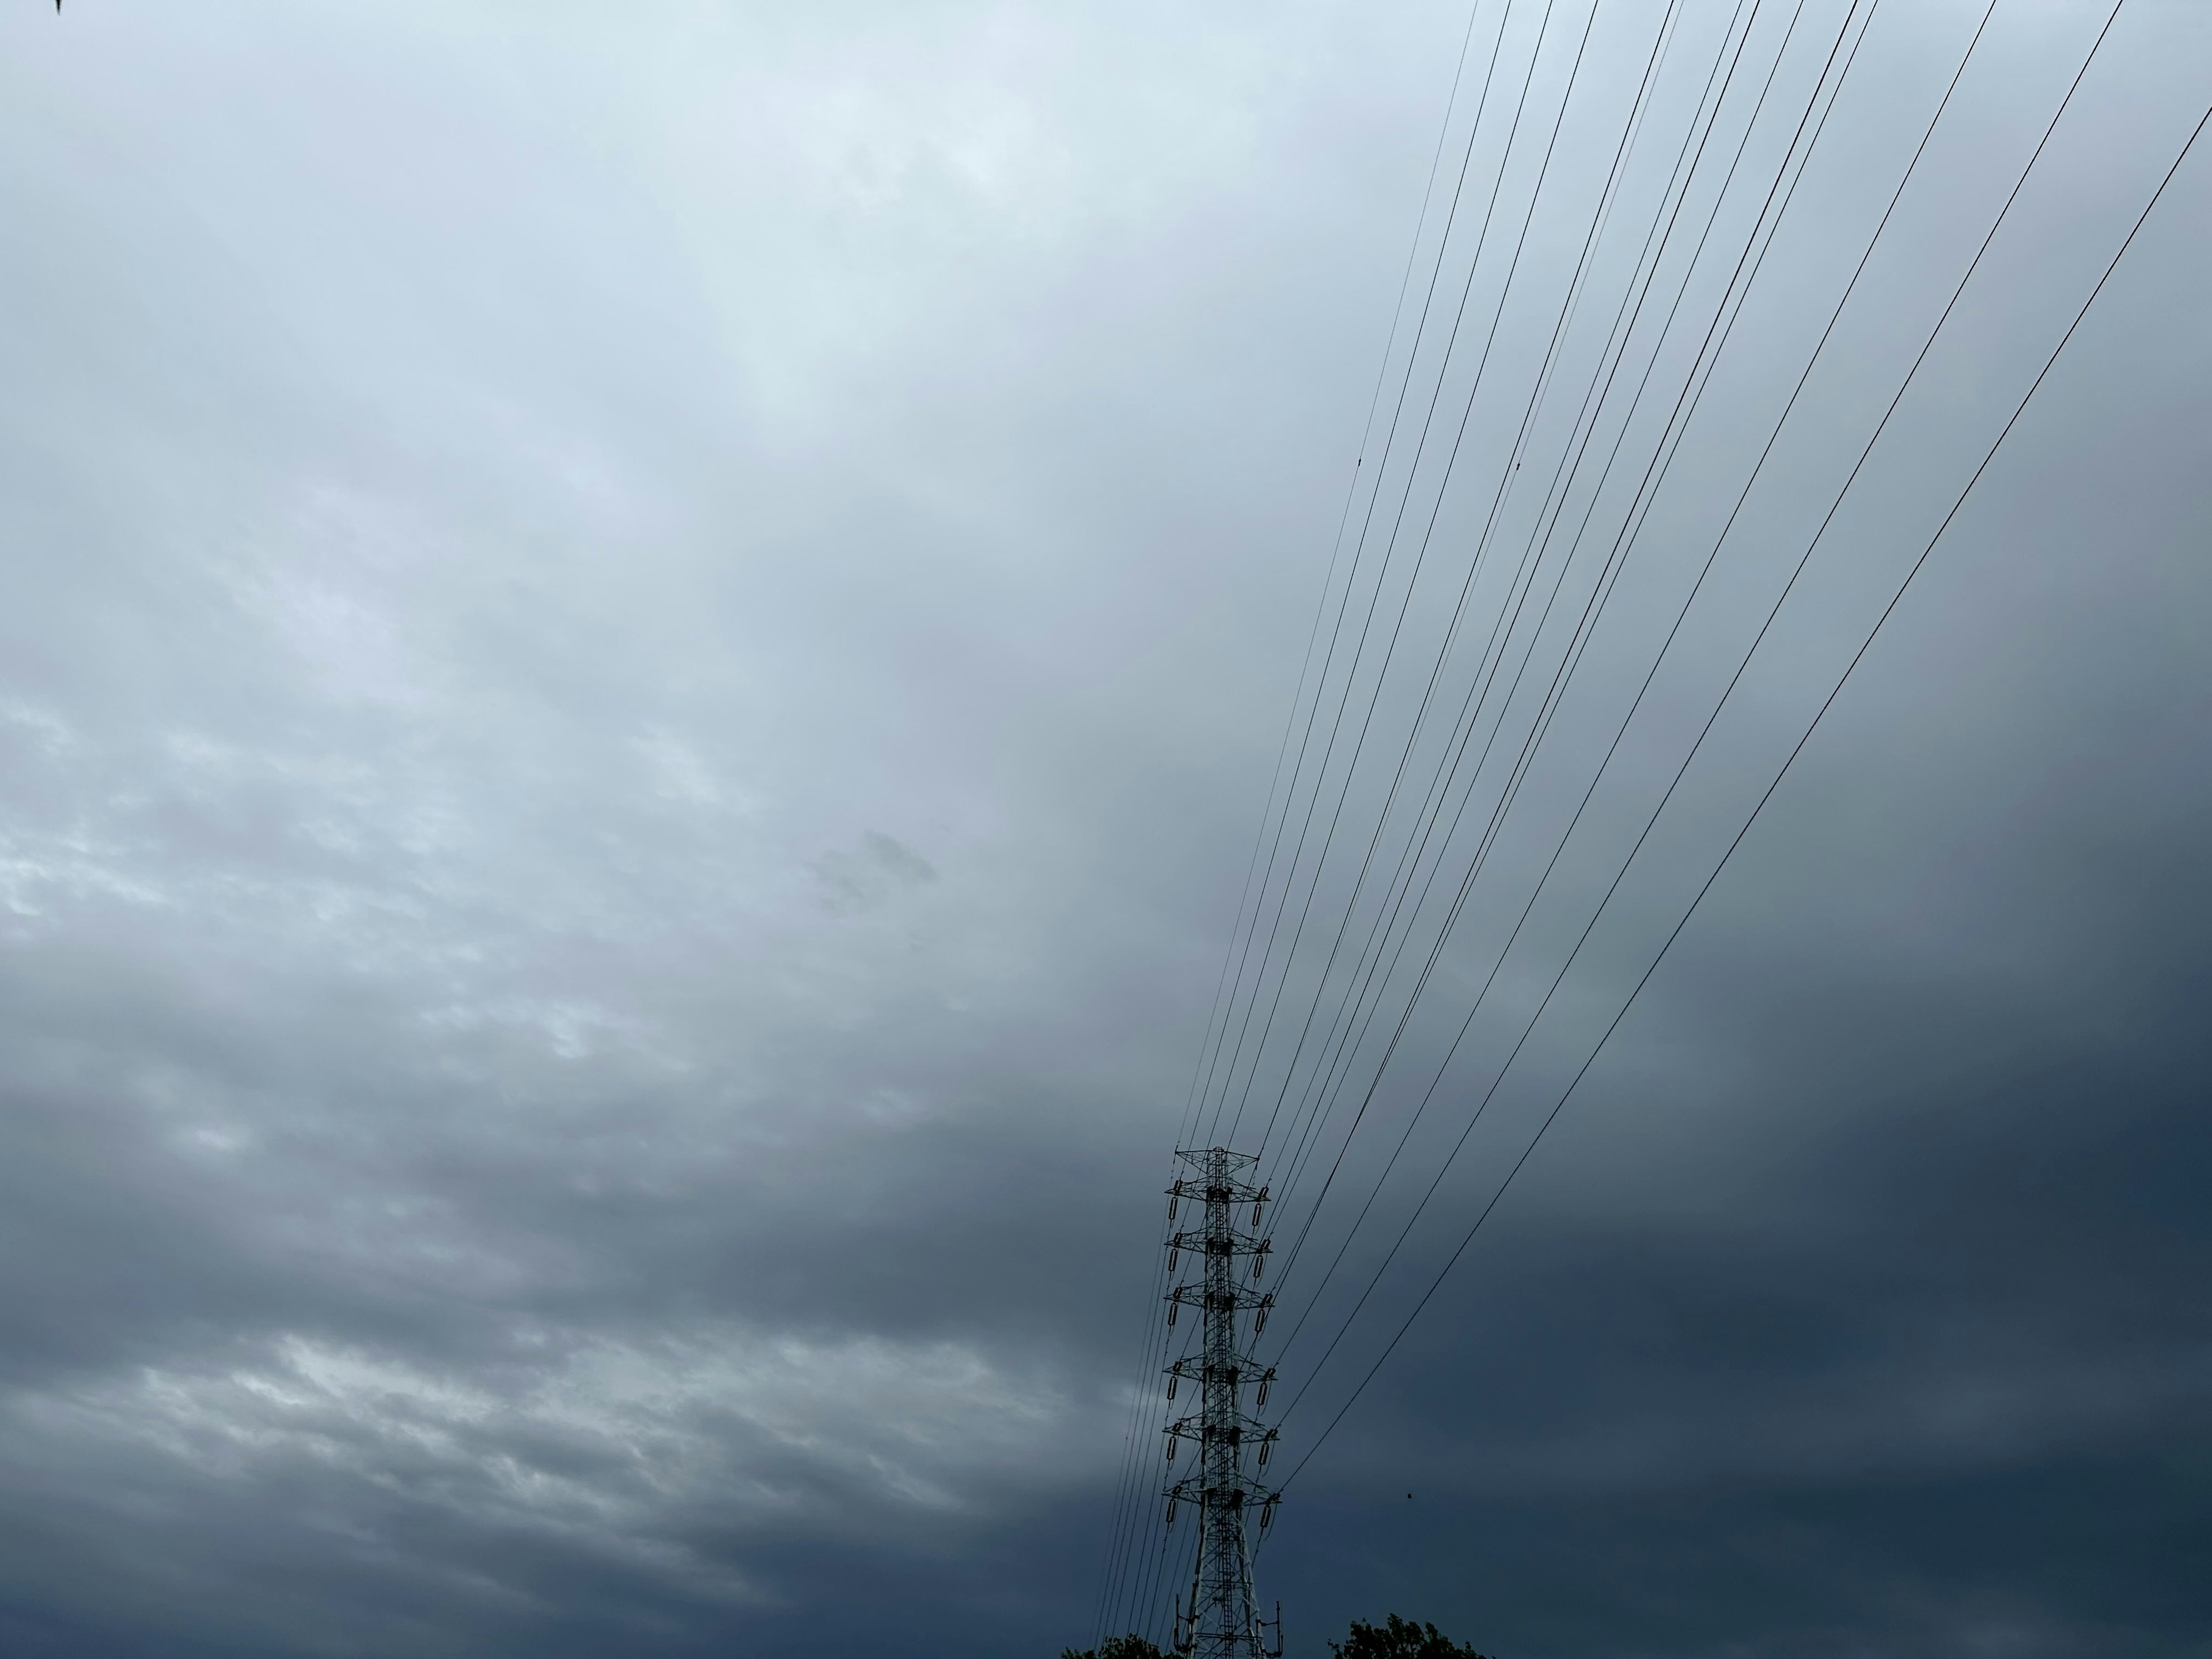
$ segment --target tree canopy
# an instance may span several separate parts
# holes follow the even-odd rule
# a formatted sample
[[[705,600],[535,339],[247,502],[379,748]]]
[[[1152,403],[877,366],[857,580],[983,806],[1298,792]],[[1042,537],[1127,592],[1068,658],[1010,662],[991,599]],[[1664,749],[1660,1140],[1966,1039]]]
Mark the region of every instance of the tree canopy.
[[[1329,1644],[1338,1659],[1485,1659],[1469,1644],[1455,1644],[1441,1633],[1434,1625],[1409,1622],[1393,1613],[1382,1627],[1354,1620],[1346,1641]]]
[[[1329,1644],[1337,1659],[1485,1659],[1472,1645],[1451,1642],[1432,1624],[1411,1623],[1394,1613],[1381,1626],[1354,1620],[1345,1641]],[[1098,1648],[1091,1650],[1064,1649],[1060,1659],[1168,1659],[1152,1641],[1133,1634],[1107,1638]]]
[[[1096,1650],[1064,1649],[1060,1659],[1164,1659],[1161,1650],[1149,1640],[1138,1635],[1107,1638]]]

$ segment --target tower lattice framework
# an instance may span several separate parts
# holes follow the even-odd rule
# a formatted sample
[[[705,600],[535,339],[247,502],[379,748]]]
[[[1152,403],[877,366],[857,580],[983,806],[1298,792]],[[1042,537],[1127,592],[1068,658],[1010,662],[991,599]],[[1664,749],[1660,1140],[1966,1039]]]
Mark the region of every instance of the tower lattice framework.
[[[1264,1327],[1273,1296],[1260,1288],[1271,1246],[1261,1226],[1268,1192],[1249,1181],[1257,1158],[1218,1146],[1176,1153],[1188,1171],[1170,1187],[1170,1228],[1187,1200],[1201,1206],[1201,1224],[1169,1235],[1169,1320],[1173,1324],[1182,1309],[1196,1308],[1203,1320],[1199,1350],[1167,1367],[1169,1400],[1186,1383],[1197,1385],[1199,1408],[1165,1426],[1170,1461],[1185,1442],[1195,1444],[1196,1468],[1164,1487],[1170,1528],[1184,1504],[1198,1509],[1197,1544],[1188,1595],[1176,1595],[1174,1650],[1194,1659],[1280,1659],[1280,1620],[1262,1620],[1254,1593],[1250,1543],[1272,1521],[1279,1493],[1260,1484],[1256,1471],[1267,1465],[1276,1436],[1259,1419],[1273,1373],[1255,1366],[1249,1344]],[[1198,1270],[1176,1276],[1186,1256]],[[1262,1638],[1271,1626],[1276,1637],[1272,1648]],[[1257,1527],[1248,1535],[1248,1522],[1256,1511]]]

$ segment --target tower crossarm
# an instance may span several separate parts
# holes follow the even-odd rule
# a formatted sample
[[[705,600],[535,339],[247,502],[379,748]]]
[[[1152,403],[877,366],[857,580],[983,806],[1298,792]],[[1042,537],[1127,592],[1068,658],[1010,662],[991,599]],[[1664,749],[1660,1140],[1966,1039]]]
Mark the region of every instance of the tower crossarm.
[[[1176,1157],[1193,1167],[1194,1173],[1176,1179],[1166,1191],[1170,1199],[1170,1224],[1173,1224],[1179,1206],[1185,1201],[1234,1207],[1242,1205],[1263,1205],[1268,1201],[1269,1188],[1243,1178],[1257,1165],[1257,1157],[1213,1149],[1204,1151],[1179,1151]]]
[[[1239,1409],[1209,1418],[1206,1413],[1195,1413],[1165,1425],[1162,1432],[1170,1437],[1188,1442],[1204,1443],[1217,1438],[1225,1439],[1231,1447],[1245,1446],[1255,1447],[1273,1439],[1275,1431],[1269,1429],[1263,1420]]]
[[[1178,1285],[1167,1293],[1165,1299],[1176,1306],[1220,1310],[1226,1312],[1257,1308],[1264,1303],[1272,1304],[1272,1293],[1263,1293],[1248,1283],[1214,1286],[1200,1283]]]
[[[1273,1248],[1271,1239],[1254,1231],[1230,1231],[1218,1237],[1211,1237],[1204,1230],[1189,1230],[1170,1235],[1164,1246],[1172,1253],[1189,1252],[1200,1255],[1249,1255],[1264,1253]]]

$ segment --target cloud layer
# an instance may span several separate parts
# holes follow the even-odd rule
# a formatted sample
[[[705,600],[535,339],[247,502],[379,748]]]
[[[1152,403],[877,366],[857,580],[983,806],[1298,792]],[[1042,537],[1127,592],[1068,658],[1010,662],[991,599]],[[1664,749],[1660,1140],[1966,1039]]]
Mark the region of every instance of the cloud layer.
[[[1014,1655],[1089,1640],[1156,1238],[1157,1195],[1382,351],[1465,13],[1322,6],[31,7],[0,23],[0,1643],[9,1653]],[[2197,283],[2212,196],[2187,172],[1814,748],[1541,1153],[1421,1322],[1302,1477],[1261,1563],[1303,1655],[1353,1616],[1431,1617],[1517,1655],[2198,1654],[2212,1519],[2203,1023],[2211,350]],[[1499,1181],[2193,120],[2212,40],[2192,8],[2130,2],[2078,135],[1814,586],[1650,879],[1486,1119],[1285,1446],[1312,1437]],[[1989,79],[1565,883],[1591,902],[2088,37],[2072,15],[2004,12]],[[1973,11],[1887,18],[1559,750],[1586,760]],[[1573,781],[1535,773],[1433,1028],[1463,1008]],[[1410,1154],[1425,1178],[1502,1054],[1484,1029]],[[1498,1013],[1525,1018],[1581,916],[1541,912]],[[1632,85],[1628,24],[1601,9],[1590,85]],[[1480,518],[1448,496],[1434,573],[1449,592]],[[1412,1109],[1406,1085],[1346,1162],[1355,1191]],[[1529,289],[1559,289],[1574,249],[1539,222]],[[1562,189],[1600,176],[1602,147],[1571,129]]]

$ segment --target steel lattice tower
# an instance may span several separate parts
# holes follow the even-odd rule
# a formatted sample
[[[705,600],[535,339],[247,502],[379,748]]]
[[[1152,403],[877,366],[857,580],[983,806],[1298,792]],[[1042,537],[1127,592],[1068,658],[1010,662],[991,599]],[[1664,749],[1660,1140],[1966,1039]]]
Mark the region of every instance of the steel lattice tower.
[[[1199,1385],[1199,1409],[1167,1425],[1167,1455],[1172,1462],[1181,1442],[1196,1443],[1198,1468],[1166,1486],[1167,1524],[1172,1526],[1180,1504],[1198,1509],[1198,1540],[1188,1604],[1177,1595],[1174,1651],[1197,1659],[1280,1659],[1280,1620],[1261,1620],[1254,1593],[1247,1517],[1256,1508],[1261,1532],[1271,1522],[1279,1495],[1247,1474],[1247,1459],[1264,1468],[1276,1436],[1243,1407],[1244,1389],[1253,1389],[1255,1411],[1263,1407],[1273,1372],[1256,1370],[1241,1332],[1240,1317],[1249,1313],[1254,1338],[1263,1328],[1273,1298],[1257,1289],[1272,1243],[1259,1230],[1267,1191],[1248,1182],[1257,1158],[1218,1147],[1176,1153],[1191,1171],[1170,1187],[1170,1226],[1184,1199],[1202,1204],[1203,1225],[1171,1234],[1167,1241],[1170,1279],[1185,1254],[1200,1264],[1196,1279],[1175,1282],[1167,1293],[1170,1323],[1185,1306],[1202,1310],[1200,1351],[1167,1367],[1169,1400],[1184,1381]],[[1261,1632],[1272,1626],[1277,1638],[1272,1650],[1262,1644]],[[1239,1227],[1239,1211],[1249,1206],[1249,1225]]]

